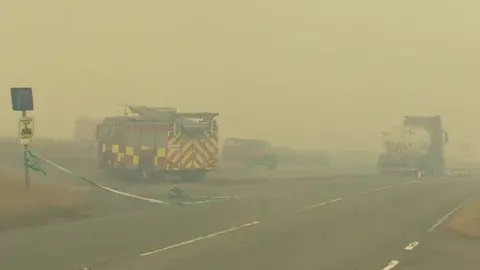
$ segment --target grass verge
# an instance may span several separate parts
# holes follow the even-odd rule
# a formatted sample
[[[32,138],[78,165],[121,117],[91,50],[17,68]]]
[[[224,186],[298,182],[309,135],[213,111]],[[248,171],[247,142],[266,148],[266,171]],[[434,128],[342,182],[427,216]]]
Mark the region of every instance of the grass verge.
[[[23,226],[39,225],[52,222],[61,219],[68,220],[81,218],[89,215],[89,206],[86,191],[74,190],[66,186],[49,183],[48,179],[43,182],[35,181],[29,190],[25,189],[23,179],[2,176],[0,179],[0,230],[5,230]]]
[[[480,199],[471,201],[461,208],[450,220],[447,224],[447,228],[452,231],[461,235],[469,237],[480,238]]]

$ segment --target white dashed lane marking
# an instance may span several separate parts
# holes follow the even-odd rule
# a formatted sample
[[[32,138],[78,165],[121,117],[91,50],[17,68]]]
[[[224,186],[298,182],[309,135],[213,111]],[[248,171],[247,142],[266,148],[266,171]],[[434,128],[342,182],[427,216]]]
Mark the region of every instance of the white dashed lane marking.
[[[415,241],[411,243],[404,248],[405,250],[410,251],[412,250],[420,244],[419,242]]]
[[[389,264],[385,266],[382,270],[390,270],[392,269],[399,264],[399,261],[396,260],[392,260]]]
[[[140,256],[147,256],[166,251],[172,249],[176,248],[190,244],[200,241],[209,239],[218,236],[233,232],[244,228],[256,225],[261,223],[258,221],[253,221],[253,222],[234,227],[214,233],[208,235],[195,238],[190,240],[175,244],[159,249],[144,253],[140,254]]]
[[[218,236],[234,232],[240,230],[244,228],[249,227],[260,224],[260,221],[254,221],[249,223],[244,224],[224,230],[182,242],[151,251],[140,254],[140,256],[149,256],[158,253],[164,252],[172,249],[177,248],[197,242],[209,239]],[[331,200],[312,205],[302,209],[296,211],[296,213],[308,211],[313,209],[344,200],[345,199],[340,197]],[[385,186],[363,192],[360,194],[367,194],[392,188],[395,186]],[[389,264],[381,270],[390,270],[399,264],[399,261],[393,259]],[[417,245],[418,247],[419,242],[413,242],[405,247],[405,250],[413,250]],[[416,180],[414,181],[404,182],[404,184],[411,184],[420,182]]]
[[[345,198],[338,198],[328,201],[313,205],[307,207],[303,209],[296,211],[299,212],[303,212],[316,208],[323,206],[343,200]]]
[[[361,193],[362,194],[367,194],[380,191],[383,190],[390,189],[388,188],[393,188],[393,186],[384,186],[386,187],[382,187],[371,190],[366,191]]]
[[[148,252],[140,254],[140,256],[147,256],[166,251],[172,249],[177,248],[200,241],[209,239],[218,236],[233,232],[248,227],[255,225],[260,224],[260,221],[253,221],[255,222],[248,223],[238,226],[234,227],[214,233],[204,236],[199,237],[189,240],[175,244],[162,248]],[[303,212],[317,208],[323,206],[337,202],[342,200],[345,198],[337,198],[328,201],[309,206],[296,212]]]
[[[421,182],[418,180],[413,180],[415,181],[411,181],[403,182],[403,184],[413,184]]]

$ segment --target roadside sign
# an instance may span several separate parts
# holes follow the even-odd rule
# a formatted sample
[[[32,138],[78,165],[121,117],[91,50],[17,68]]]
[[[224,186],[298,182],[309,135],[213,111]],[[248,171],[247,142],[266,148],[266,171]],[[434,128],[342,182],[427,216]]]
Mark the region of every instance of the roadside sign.
[[[20,87],[16,87],[18,88],[11,88],[11,99],[12,107],[13,111],[32,111],[34,110],[33,99],[32,88]]]
[[[180,144],[168,144],[168,146],[167,147],[169,151],[175,152],[179,152],[181,149]]]
[[[28,145],[31,141],[33,139],[34,133],[34,121],[33,117],[29,117],[25,116],[19,119],[19,134],[20,140],[22,145]]]
[[[26,190],[30,188],[30,169],[38,170],[38,166],[29,159],[29,144],[32,140],[34,135],[34,121],[33,117],[27,117],[27,111],[34,111],[32,88],[26,87],[15,87],[10,89],[11,91],[11,102],[13,111],[22,111],[22,116],[19,120],[19,133],[20,143],[23,144],[24,152],[25,181]]]

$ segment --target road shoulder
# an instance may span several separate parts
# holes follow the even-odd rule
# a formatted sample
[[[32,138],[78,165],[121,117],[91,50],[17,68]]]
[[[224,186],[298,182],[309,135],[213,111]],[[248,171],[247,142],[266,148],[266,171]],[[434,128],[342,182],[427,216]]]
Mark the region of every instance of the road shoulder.
[[[447,223],[446,228],[452,232],[461,236],[480,239],[480,198],[476,198],[468,202],[459,209]]]
[[[413,270],[434,269],[445,270],[450,269],[465,270],[478,268],[480,261],[479,253],[480,247],[480,240],[474,239],[459,235],[450,231],[447,228],[443,227],[432,233],[426,241],[423,241],[408,260],[402,263],[402,267]]]
[[[418,247],[405,258],[402,263],[402,268],[415,270],[426,269],[437,269],[441,270],[445,269],[473,269],[480,264],[480,259],[478,251],[480,248],[479,225],[478,220],[480,212],[480,202],[477,198],[466,201],[448,213],[434,225]]]

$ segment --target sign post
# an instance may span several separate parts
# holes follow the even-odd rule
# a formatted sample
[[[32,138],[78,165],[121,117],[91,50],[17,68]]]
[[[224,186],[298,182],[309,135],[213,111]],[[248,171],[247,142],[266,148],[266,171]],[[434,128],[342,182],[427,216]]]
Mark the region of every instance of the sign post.
[[[22,87],[18,87],[16,88],[11,88],[11,97],[12,107],[13,111],[22,111],[22,116],[19,120],[19,133],[20,141],[24,148],[24,155],[25,181],[25,185],[26,189],[30,189],[30,172],[28,164],[29,144],[33,138],[34,132],[34,124],[33,117],[27,117],[27,111],[34,111],[32,88]]]

